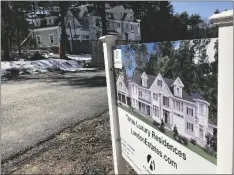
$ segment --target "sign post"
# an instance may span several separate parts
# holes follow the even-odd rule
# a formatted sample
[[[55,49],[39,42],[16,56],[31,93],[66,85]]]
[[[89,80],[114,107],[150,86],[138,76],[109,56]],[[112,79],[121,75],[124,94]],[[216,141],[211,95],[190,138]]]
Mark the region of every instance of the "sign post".
[[[103,43],[103,48],[105,64],[106,79],[107,85],[108,103],[109,107],[110,123],[111,130],[112,146],[113,154],[114,168],[115,174],[125,174],[125,169],[124,160],[121,155],[121,145],[120,140],[119,125],[119,121],[117,112],[116,97],[114,74],[113,59],[113,53],[112,47],[115,45],[117,37],[111,35],[107,35],[100,38],[100,39]]]
[[[210,19],[215,24],[219,26],[219,42],[218,49],[219,47],[218,74],[218,133],[218,140],[217,153],[218,151],[217,160],[217,174],[233,174],[234,172],[233,167],[234,169],[234,159],[233,161],[234,154],[233,147],[234,149],[233,141],[234,131],[233,108],[233,10],[230,10],[211,16]]]

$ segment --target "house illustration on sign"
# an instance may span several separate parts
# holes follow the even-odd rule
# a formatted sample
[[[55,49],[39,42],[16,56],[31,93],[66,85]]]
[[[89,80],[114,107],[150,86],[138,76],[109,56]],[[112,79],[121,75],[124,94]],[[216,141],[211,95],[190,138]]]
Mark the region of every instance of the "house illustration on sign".
[[[165,124],[165,128],[169,130],[173,130],[174,126],[176,126],[179,134],[189,139],[195,139],[198,145],[202,147],[206,147],[206,136],[207,132],[212,135],[215,127],[217,129],[216,125],[209,120],[209,103],[197,92],[190,95],[184,90],[184,85],[179,77],[174,80],[165,78],[164,79],[160,73],[156,76],[147,75],[144,71],[143,73],[138,75],[134,77],[129,80],[125,81],[124,77],[121,73],[118,77],[117,82],[117,93],[118,101],[125,105],[130,106],[136,111],[146,117],[149,117],[160,124],[162,119]]]

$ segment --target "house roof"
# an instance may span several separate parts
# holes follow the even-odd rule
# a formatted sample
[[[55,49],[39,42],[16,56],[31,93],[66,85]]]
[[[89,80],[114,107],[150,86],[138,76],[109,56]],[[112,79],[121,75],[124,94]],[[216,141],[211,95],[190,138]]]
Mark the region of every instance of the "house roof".
[[[208,124],[212,125],[217,127],[217,124],[216,124],[210,120],[208,120]]]
[[[197,92],[193,93],[190,95],[194,98],[192,99],[197,99],[201,100],[206,101],[202,95],[201,97],[201,94]]]
[[[194,102],[194,97],[189,95],[183,88],[182,91],[182,99],[187,101]],[[131,79],[131,81],[137,84],[138,86],[143,87],[141,81],[141,75],[143,74],[137,74],[136,76]],[[149,89],[155,80],[157,76],[147,75],[148,79],[147,84],[147,88]],[[171,86],[175,80],[169,79],[167,78],[163,78],[165,82],[169,88],[172,93],[173,94],[174,94],[173,92],[173,88],[171,88]],[[205,99],[197,92],[193,94],[197,95],[196,96],[196,97],[200,97],[201,98],[205,101]],[[178,96],[177,98],[179,98]]]

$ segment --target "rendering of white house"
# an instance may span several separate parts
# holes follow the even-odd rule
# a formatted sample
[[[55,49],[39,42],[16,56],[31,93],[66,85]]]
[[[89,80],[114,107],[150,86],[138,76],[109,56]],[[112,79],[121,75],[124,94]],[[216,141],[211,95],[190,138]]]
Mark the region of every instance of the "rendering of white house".
[[[216,125],[209,120],[209,103],[198,93],[194,93],[190,96],[184,89],[184,85],[179,77],[174,80],[163,78],[160,73],[156,76],[147,75],[144,71],[142,74],[138,75],[131,79],[126,82],[123,75],[119,74],[117,81],[117,91],[118,101],[124,104],[132,107],[139,113],[146,117],[150,117],[151,118],[159,123],[163,120],[165,124],[165,128],[169,130],[173,130],[174,126],[176,126],[179,134],[187,138],[196,140],[197,144],[202,147],[206,147],[206,140],[205,135],[209,132],[212,136],[215,127],[217,129]]]

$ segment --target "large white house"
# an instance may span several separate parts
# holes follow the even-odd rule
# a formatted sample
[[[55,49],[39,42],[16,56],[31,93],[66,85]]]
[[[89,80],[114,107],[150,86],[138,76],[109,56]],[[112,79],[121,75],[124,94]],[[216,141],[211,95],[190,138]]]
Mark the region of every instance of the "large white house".
[[[174,80],[163,78],[161,74],[155,76],[147,75],[145,72],[125,82],[123,75],[119,75],[117,82],[117,91],[118,101],[127,105],[131,106],[140,113],[147,117],[151,117],[151,118],[159,123],[163,120],[167,129],[172,130],[176,126],[179,134],[189,139],[195,139],[198,144],[203,147],[206,145],[206,140],[205,135],[209,132],[212,136],[215,127],[217,129],[216,125],[209,121],[209,103],[198,93],[194,93],[190,96],[184,89],[184,85],[179,77]]]

